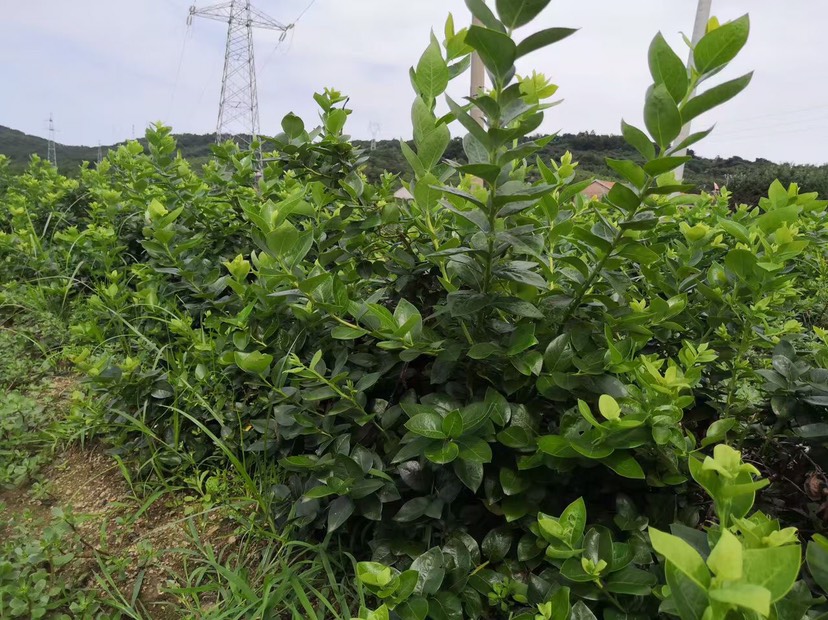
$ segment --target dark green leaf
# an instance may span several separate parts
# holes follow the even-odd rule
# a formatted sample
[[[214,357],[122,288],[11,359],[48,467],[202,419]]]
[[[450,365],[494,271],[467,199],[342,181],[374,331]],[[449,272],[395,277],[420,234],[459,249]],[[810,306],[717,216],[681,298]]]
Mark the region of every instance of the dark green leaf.
[[[477,51],[484,64],[497,80],[503,81],[513,68],[517,53],[514,41],[504,33],[478,26],[471,26],[466,35],[466,43]]]
[[[655,83],[664,85],[671,96],[676,103],[681,102],[687,93],[689,85],[688,73],[685,65],[659,32],[654,38],[649,48],[648,57],[650,71]]]
[[[752,79],[753,71],[738,78],[728,81],[709,89],[703,93],[692,98],[682,107],[681,112],[682,122],[687,123],[709,110],[733,98],[745,89]],[[707,131],[697,139],[702,138],[713,129]]]
[[[327,531],[330,533],[336,530],[346,522],[349,517],[353,514],[355,506],[350,497],[344,496],[336,498],[328,507]]]
[[[511,547],[514,535],[511,530],[504,528],[498,528],[492,530],[485,536],[481,546],[482,554],[491,562],[498,562],[505,558]]]
[[[549,28],[532,34],[522,41],[517,45],[516,56],[519,58],[539,49],[555,43],[575,33],[579,29],[563,28]]]
[[[432,498],[428,497],[417,497],[406,502],[394,516],[394,520],[400,522],[411,522],[423,516],[431,503]]]
[[[622,120],[622,135],[627,143],[634,148],[643,156],[645,160],[650,160],[656,157],[655,148],[652,142],[643,131],[629,124]]]
[[[645,164],[644,169],[650,176],[657,176],[673,170],[681,165],[693,159],[689,156],[684,156],[682,157],[662,157],[650,161]]]
[[[650,88],[646,96],[644,112],[644,118],[647,129],[654,140],[662,149],[666,149],[679,134],[682,127],[682,119],[677,106],[666,88],[662,83]]]
[[[405,423],[405,427],[412,432],[418,435],[432,439],[443,439],[447,436],[442,429],[443,427],[443,419],[437,412],[423,412],[414,416]]]
[[[473,492],[477,492],[483,480],[484,470],[482,462],[468,460],[462,457],[462,450],[461,452],[461,458],[454,461],[452,465],[455,473],[462,483]]]
[[[520,27],[527,24],[531,21],[549,4],[551,0],[496,0],[496,6],[501,22],[510,30]]]

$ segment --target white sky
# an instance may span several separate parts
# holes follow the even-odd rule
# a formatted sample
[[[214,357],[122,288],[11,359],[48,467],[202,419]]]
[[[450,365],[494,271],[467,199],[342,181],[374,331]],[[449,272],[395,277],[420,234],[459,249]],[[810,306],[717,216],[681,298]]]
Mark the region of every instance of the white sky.
[[[0,0],[0,124],[37,135],[45,136],[48,114],[54,112],[59,142],[70,144],[109,144],[141,132],[149,121],[162,120],[179,132],[206,133],[215,130],[226,27],[219,22],[198,20],[188,29],[185,22],[190,0]],[[274,51],[279,33],[260,31],[256,35],[262,133],[276,133],[282,116],[292,110],[311,124],[317,118],[312,93],[330,85],[350,95],[353,111],[348,130],[356,138],[370,137],[369,123],[380,123],[380,138],[409,137],[411,91],[407,72],[428,42],[430,27],[440,35],[447,12],[452,11],[459,24],[469,19],[463,0],[316,0],[282,46]],[[715,133],[696,149],[703,155],[737,155],[803,163],[828,163],[828,57],[821,43],[828,20],[828,0],[713,0],[713,12],[723,21],[750,12],[753,36],[740,57],[721,78],[728,80],[752,69],[757,72],[747,92],[697,121],[697,130],[716,123]],[[617,133],[621,118],[640,125],[644,91],[650,82],[645,54],[652,36],[660,29],[684,58],[687,54],[679,32],[691,32],[697,0],[556,0],[528,30],[556,26],[581,27],[581,31],[561,43],[529,56],[518,69],[543,71],[558,84],[565,103],[549,111],[543,129],[549,131]],[[257,0],[256,6],[282,22],[292,22],[311,0]],[[462,97],[465,84],[457,84],[452,92]]]

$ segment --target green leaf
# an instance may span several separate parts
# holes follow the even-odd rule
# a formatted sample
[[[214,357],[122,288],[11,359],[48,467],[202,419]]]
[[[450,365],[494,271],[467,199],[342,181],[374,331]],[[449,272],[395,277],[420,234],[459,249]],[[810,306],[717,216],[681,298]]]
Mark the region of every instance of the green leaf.
[[[586,605],[583,601],[579,600],[573,606],[569,620],[598,620],[594,614]]]
[[[331,330],[331,334],[332,338],[340,340],[354,340],[368,333],[368,331],[363,329],[343,325],[339,325]]]
[[[470,348],[467,354],[471,359],[479,360],[488,358],[501,351],[499,346],[493,343],[477,343]]]
[[[662,83],[650,88],[645,99],[644,118],[647,129],[654,140],[662,149],[666,149],[682,130],[682,119],[677,106],[666,88]]]
[[[653,549],[662,556],[680,572],[705,590],[710,585],[710,574],[701,555],[685,541],[673,535],[660,531],[650,526],[648,530]]]
[[[464,431],[469,434],[484,424],[490,417],[493,411],[493,406],[484,402],[470,403],[460,411],[463,419]]]
[[[487,181],[489,184],[493,184],[497,179],[501,172],[501,168],[495,164],[478,163],[458,166],[456,168],[461,174],[469,174]]]
[[[719,579],[727,581],[736,581],[741,579],[743,570],[743,551],[742,544],[727,528],[721,529],[721,535],[718,542],[711,552],[707,560],[707,564],[710,569]]]
[[[599,411],[604,418],[608,420],[618,420],[621,414],[621,410],[620,406],[612,396],[607,394],[602,394],[599,398]]]
[[[433,39],[419,60],[415,74],[415,82],[422,95],[428,100],[432,101],[446,90],[449,80],[448,66],[443,56],[438,42]]]
[[[550,372],[567,370],[571,364],[572,354],[569,348],[569,334],[561,334],[552,340],[547,347],[544,353],[544,368]]]
[[[634,191],[620,183],[615,183],[607,195],[607,200],[612,204],[626,211],[634,211],[641,203],[641,201]]]
[[[535,323],[521,323],[512,333],[506,354],[510,356],[514,356],[535,345],[539,341],[534,337]]]
[[[336,530],[346,522],[349,517],[353,514],[355,507],[354,503],[349,496],[341,496],[336,499],[328,506],[327,532],[330,533]]]
[[[547,435],[538,438],[537,444],[540,451],[551,456],[562,458],[574,458],[578,456],[578,452],[573,449],[569,440],[559,435]]]
[[[447,436],[442,429],[443,427],[443,419],[437,412],[424,412],[415,415],[405,423],[405,427],[410,431],[420,436],[432,439],[445,439]]]
[[[301,137],[305,129],[304,123],[301,118],[292,113],[288,113],[282,120],[281,125],[284,132],[291,139]]]
[[[689,156],[683,156],[681,157],[661,157],[650,161],[645,164],[644,169],[650,176],[658,176],[668,172],[693,159]]]
[[[609,592],[637,596],[648,596],[651,592],[651,588],[656,585],[657,581],[656,576],[648,571],[644,570],[629,565],[624,568],[611,574],[607,580],[606,587]]]
[[[738,78],[728,81],[709,89],[703,93],[692,98],[681,108],[681,115],[683,123],[687,123],[704,113],[721,104],[733,98],[745,89],[751,81],[753,76],[753,71]]]
[[[670,589],[671,599],[682,620],[701,620],[709,604],[707,587],[699,584],[679,570],[674,564],[668,563],[665,569],[666,582]]]
[[[527,24],[531,21],[549,4],[551,0],[496,0],[496,6],[501,22],[510,30],[520,27]]]
[[[750,233],[746,227],[739,223],[729,219],[721,218],[718,223],[719,227],[742,243],[750,244]]]
[[[824,592],[828,592],[828,539],[825,539],[822,535],[816,534],[813,540],[808,542],[806,554],[807,565],[812,577]]]
[[[516,57],[519,58],[539,49],[555,43],[575,33],[579,29],[565,28],[549,28],[534,33],[519,43],[516,50]]]
[[[714,589],[709,591],[709,596],[711,600],[752,610],[758,613],[763,617],[767,617],[770,613],[771,595],[764,587],[749,584],[733,583],[721,588]]]
[[[464,459],[461,452],[461,458],[453,461],[452,465],[455,473],[462,483],[473,492],[477,492],[482,482],[484,474],[483,463],[475,461]]]
[[[689,147],[705,138],[713,131],[713,127],[709,129],[691,134],[686,138],[671,148],[669,152],[673,153],[678,152]],[[684,120],[684,116],[682,116],[683,122]]]
[[[458,410],[455,410],[446,415],[442,422],[442,430],[446,437],[453,439],[455,439],[461,436],[464,429],[462,416]]]
[[[394,611],[400,616],[401,620],[425,620],[429,610],[429,604],[424,598],[418,597],[412,597],[398,605]]]
[[[266,244],[270,254],[291,267],[297,264],[306,256],[313,244],[313,231],[309,230],[301,232],[292,224],[286,221],[266,235]]]
[[[481,145],[484,149],[489,147],[491,143],[489,136],[485,129],[465,111],[463,107],[458,104],[450,97],[446,95],[445,99],[453,116],[460,122],[473,138],[473,140],[468,140],[464,139],[464,145]],[[479,201],[476,201],[479,206]]]
[[[712,30],[699,40],[694,49],[693,56],[695,69],[701,74],[706,74],[725,65],[733,59],[743,47],[747,41],[750,29],[750,23],[748,14]]]
[[[752,584],[763,586],[770,594],[771,602],[775,602],[783,598],[792,588],[798,576],[801,563],[801,549],[799,544],[776,547],[751,549],[743,550],[743,562],[744,580]]]
[[[443,590],[437,593],[429,602],[429,615],[434,620],[463,620],[463,614],[462,603],[458,596],[451,592]]]
[[[514,533],[510,530],[505,528],[497,528],[490,531],[484,538],[481,547],[483,555],[491,562],[498,562],[504,559],[510,550],[513,540]]]
[[[516,495],[522,492],[528,488],[529,484],[519,473],[511,469],[505,467],[500,469],[499,476],[500,485],[504,493],[508,496]]]
[[[645,479],[645,474],[641,466],[633,456],[629,453],[616,451],[616,452],[601,460],[604,464],[622,477],[633,479]]]
[[[642,188],[646,182],[646,175],[645,170],[630,160],[622,160],[606,158],[606,163],[614,170],[625,179],[633,184],[636,188]]]
[[[650,71],[655,83],[664,85],[671,96],[676,103],[681,102],[687,93],[689,85],[688,73],[685,65],[659,32],[653,40],[649,48],[648,57]]]
[[[269,354],[263,354],[257,351],[247,353],[235,351],[234,356],[235,364],[244,371],[253,374],[262,375],[266,373],[272,362],[273,356]]]
[[[441,160],[451,139],[450,130],[445,124],[439,124],[430,132],[423,137],[418,149],[418,157],[423,166],[426,171],[432,170]]]
[[[423,516],[431,503],[432,498],[428,497],[416,497],[404,503],[394,517],[394,520],[400,522],[411,522]]]
[[[424,450],[424,454],[429,461],[438,464],[446,464],[455,460],[458,456],[460,450],[458,444],[450,441],[448,442],[432,444]]]
[[[460,450],[460,456],[463,460],[482,463],[489,463],[492,459],[492,452],[491,447],[487,441],[480,437],[467,437],[461,438],[459,442]]]
[[[510,37],[503,33],[478,26],[471,26],[466,36],[466,43],[476,50],[484,64],[498,82],[504,82],[511,71],[517,56],[516,45]]]
[[[472,15],[481,21],[487,28],[503,32],[504,28],[495,16],[491,9],[486,5],[485,0],[464,0],[467,6]]]
[[[442,551],[437,547],[433,547],[418,557],[412,562],[411,569],[419,572],[419,579],[415,592],[424,595],[429,595],[434,594],[439,590],[445,576],[444,559]]]
[[[622,134],[626,142],[635,149],[648,161],[655,158],[656,154],[655,149],[652,142],[643,131],[629,124],[622,120]]]

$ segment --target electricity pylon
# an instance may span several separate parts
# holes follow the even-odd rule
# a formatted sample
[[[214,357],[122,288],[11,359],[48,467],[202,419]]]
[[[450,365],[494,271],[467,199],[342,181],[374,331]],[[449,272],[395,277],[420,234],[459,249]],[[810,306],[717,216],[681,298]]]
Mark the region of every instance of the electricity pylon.
[[[48,155],[47,156],[49,162],[57,169],[56,145],[55,142],[55,129],[53,120],[53,116],[50,112],[49,123]]]
[[[376,149],[377,143],[377,137],[381,129],[380,123],[373,121],[369,122],[369,132],[371,133],[372,137],[370,145],[370,150],[373,151]]]
[[[233,137],[246,142],[256,140],[259,130],[259,120],[253,38],[253,28],[259,28],[280,31],[282,41],[294,24],[284,25],[251,6],[250,0],[230,0],[199,9],[191,5],[188,21],[188,26],[196,16],[228,23],[221,96],[216,131],[217,142]]]

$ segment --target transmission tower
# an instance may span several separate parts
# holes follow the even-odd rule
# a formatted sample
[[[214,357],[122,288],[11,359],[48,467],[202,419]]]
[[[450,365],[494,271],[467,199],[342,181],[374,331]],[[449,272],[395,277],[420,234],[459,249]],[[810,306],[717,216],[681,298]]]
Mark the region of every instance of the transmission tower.
[[[281,41],[294,24],[284,25],[251,6],[250,0],[232,0],[199,9],[191,5],[188,21],[188,26],[196,16],[226,22],[228,26],[220,103],[216,131],[217,142],[233,137],[246,142],[255,140],[259,131],[259,120],[253,38],[253,28],[281,31]]]
[[[55,129],[53,120],[53,116],[50,112],[49,123],[49,128],[48,151],[48,160],[56,169],[57,167],[56,147],[55,140]]]
[[[101,163],[103,158],[101,141],[98,142],[97,153],[97,163],[99,164]]]
[[[369,124],[369,131],[372,135],[372,139],[370,145],[370,150],[372,151],[376,149],[377,141],[377,136],[381,130],[381,126],[378,122],[372,121]]]

